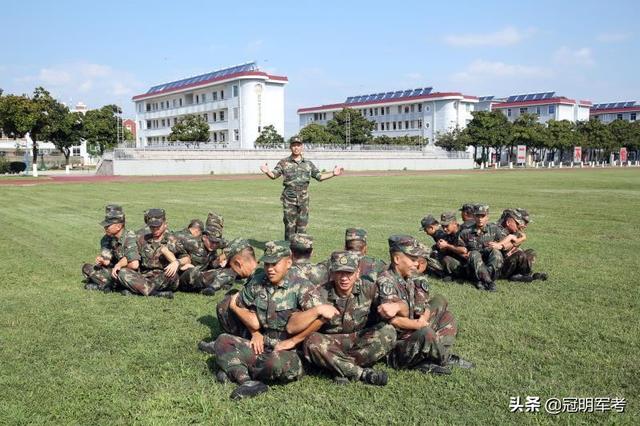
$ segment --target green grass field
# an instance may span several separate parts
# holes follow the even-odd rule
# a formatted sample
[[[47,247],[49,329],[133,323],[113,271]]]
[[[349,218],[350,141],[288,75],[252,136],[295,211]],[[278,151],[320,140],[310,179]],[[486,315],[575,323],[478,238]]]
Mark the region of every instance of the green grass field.
[[[498,281],[498,293],[479,292],[469,285],[447,284],[432,279],[432,292],[445,295],[460,324],[456,352],[478,364],[476,370],[455,370],[453,376],[433,377],[410,371],[390,371],[390,384],[382,389],[359,384],[337,387],[325,376],[309,376],[287,386],[273,386],[270,392],[252,400],[233,402],[227,399],[234,386],[215,384],[210,370],[214,361],[196,349],[197,341],[213,338],[218,332],[214,307],[219,298],[180,293],[172,300],[103,294],[82,290],[80,265],[96,257],[104,204],[114,202],[124,205],[130,229],[140,228],[145,208],[165,207],[172,229],[182,228],[193,217],[205,218],[210,209],[224,214],[226,237],[244,236],[261,242],[282,237],[280,184],[263,178],[254,180],[43,185],[24,187],[0,186],[0,424],[229,424],[356,424],[416,424],[581,423],[638,424],[640,377],[639,287],[640,237],[637,230],[640,206],[640,170],[511,171],[372,177],[344,177],[312,186],[310,233],[315,236],[315,260],[324,258],[342,245],[344,229],[352,225],[368,228],[372,255],[386,257],[388,235],[407,232],[427,242],[426,235],[417,233],[421,216],[453,209],[470,200],[490,203],[495,220],[505,207],[526,207],[533,214],[526,245],[538,251],[537,269],[550,273],[549,282],[521,284]],[[624,413],[577,414],[509,413],[509,399],[514,396],[539,396],[542,402],[553,397],[624,397],[628,402]]]

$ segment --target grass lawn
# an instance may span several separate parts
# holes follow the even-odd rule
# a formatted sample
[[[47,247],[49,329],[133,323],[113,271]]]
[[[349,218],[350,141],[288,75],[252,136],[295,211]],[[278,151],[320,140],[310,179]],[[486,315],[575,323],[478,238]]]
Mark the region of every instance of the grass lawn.
[[[312,182],[310,232],[315,238],[316,260],[341,247],[346,226],[362,226],[369,230],[370,254],[387,258],[387,236],[398,232],[416,235],[422,215],[451,210],[468,201],[483,201],[491,205],[493,220],[507,207],[526,207],[535,221],[529,226],[527,246],[538,250],[537,270],[547,271],[551,278],[545,283],[521,284],[498,281],[498,293],[479,292],[470,286],[432,281],[432,292],[446,295],[460,324],[456,352],[477,364],[476,370],[457,370],[449,377],[432,377],[409,371],[390,371],[390,384],[382,389],[357,383],[339,387],[323,376],[309,376],[287,386],[273,386],[270,392],[252,400],[233,402],[227,399],[234,386],[214,383],[210,369],[214,361],[196,349],[197,341],[213,338],[219,332],[214,309],[222,294],[211,297],[179,293],[174,300],[101,294],[82,290],[80,265],[96,257],[105,203],[122,203],[131,229],[140,228],[145,208],[165,207],[171,228],[180,229],[193,217],[205,218],[210,209],[224,214],[226,238],[241,236],[261,241],[282,238],[280,183],[265,179],[229,181],[219,180],[19,186],[0,186],[0,424],[188,424],[192,423],[331,424],[415,424],[584,423],[638,424],[640,377],[640,279],[640,236],[636,230],[640,217],[640,169],[615,170],[513,171],[379,177],[342,177],[320,184]],[[590,397],[623,397],[628,402],[624,413],[577,414],[509,413],[509,399],[514,396],[547,398]]]

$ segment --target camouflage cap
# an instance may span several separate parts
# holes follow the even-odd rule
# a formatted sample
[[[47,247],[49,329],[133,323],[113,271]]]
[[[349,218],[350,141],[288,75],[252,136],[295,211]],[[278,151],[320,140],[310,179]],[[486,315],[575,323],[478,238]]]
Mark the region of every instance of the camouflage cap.
[[[466,203],[462,205],[462,206],[459,210],[459,211],[464,212],[471,214],[473,214],[475,209],[475,204],[473,203]]]
[[[307,251],[313,249],[313,239],[310,235],[302,233],[296,233],[291,236],[290,241],[290,249],[293,251]]]
[[[204,230],[204,226],[203,222],[199,219],[193,219],[189,222],[188,227],[189,228],[198,228],[202,231]]]
[[[206,226],[208,227],[213,226],[223,230],[224,227],[224,220],[223,216],[217,213],[213,212],[209,212],[206,221]]]
[[[441,214],[440,219],[440,224],[444,226],[456,221],[457,221],[455,212],[445,212]]]
[[[109,204],[105,206],[105,214],[110,213],[108,212],[114,211],[119,212],[124,214],[123,209],[120,205],[114,204]]]
[[[420,256],[419,254],[418,256],[426,259],[431,253],[431,249],[426,245],[420,242],[418,242],[418,247],[421,252]]]
[[[518,224],[522,225],[526,223],[525,222],[522,216],[517,210],[513,209],[505,209],[502,214],[501,218],[502,220],[506,220],[507,218],[511,218],[515,220]]]
[[[420,257],[424,255],[423,251],[420,247],[417,240],[413,237],[408,235],[393,235],[388,238],[389,250],[392,252],[401,252],[408,255],[413,256]]]
[[[360,241],[367,242],[367,232],[365,229],[361,228],[347,228],[345,231],[345,242],[357,240]]]
[[[291,145],[297,143],[302,144],[303,142],[301,138],[297,135],[295,135],[289,139],[289,145]]]
[[[423,217],[420,223],[421,223],[421,228],[418,230],[423,230],[427,227],[434,224],[438,224],[439,223],[437,219],[434,216],[429,214]]]
[[[520,214],[525,224],[528,224],[530,221],[530,216],[527,210],[522,208],[516,208],[515,211]]]
[[[245,249],[251,247],[250,243],[246,240],[241,238],[236,238],[229,241],[223,251],[227,261],[231,261],[233,257]]]
[[[164,209],[157,208],[153,208],[146,211],[146,215],[148,219],[147,223],[151,228],[151,226],[155,227],[160,226],[166,221],[166,214]]]
[[[110,210],[106,211],[104,220],[100,222],[100,226],[106,227],[112,225],[112,224],[123,223],[125,222],[125,216],[121,208],[118,210]]]
[[[291,255],[291,251],[289,245],[289,241],[270,241],[265,244],[265,248],[263,256],[260,260],[261,262],[270,264],[277,263],[278,261]]]
[[[475,206],[474,204],[474,209],[473,214],[476,215],[485,215],[489,213],[489,206],[485,204],[476,204]]]
[[[213,227],[209,227],[204,229],[203,234],[207,236],[210,239],[215,241],[219,241],[223,240],[222,233],[220,229]]]
[[[354,272],[358,267],[361,257],[358,253],[351,251],[336,251],[331,254],[330,263],[330,268],[331,272]]]

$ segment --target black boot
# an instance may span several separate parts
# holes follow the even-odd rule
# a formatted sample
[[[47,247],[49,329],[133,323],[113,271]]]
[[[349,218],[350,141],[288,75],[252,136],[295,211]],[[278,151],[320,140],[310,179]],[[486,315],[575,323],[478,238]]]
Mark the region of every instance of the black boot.
[[[451,375],[451,369],[447,366],[443,366],[427,361],[425,361],[415,366],[415,370],[419,371],[426,374],[441,375]]]
[[[365,382],[363,383],[379,386],[384,386],[388,383],[388,378],[387,373],[383,371],[379,371],[368,368],[364,369],[360,378],[360,381]]]
[[[447,362],[447,366],[454,366],[465,369],[471,369],[475,368],[475,365],[471,362],[466,360],[455,354],[451,354]]]
[[[216,342],[210,342],[200,341],[198,344],[198,349],[203,352],[211,354],[215,354],[214,349],[214,343]]]
[[[250,380],[250,381],[245,382],[239,386],[231,393],[230,398],[233,400],[237,400],[254,397],[269,390],[268,386],[262,382]]]

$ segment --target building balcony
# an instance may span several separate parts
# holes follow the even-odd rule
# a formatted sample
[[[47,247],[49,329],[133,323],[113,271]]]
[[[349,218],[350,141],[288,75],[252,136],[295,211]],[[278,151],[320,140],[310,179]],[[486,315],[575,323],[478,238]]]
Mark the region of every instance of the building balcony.
[[[171,117],[189,114],[200,114],[237,107],[239,106],[238,97],[228,99],[194,104],[178,107],[152,111],[137,112],[138,120],[154,119]]]

